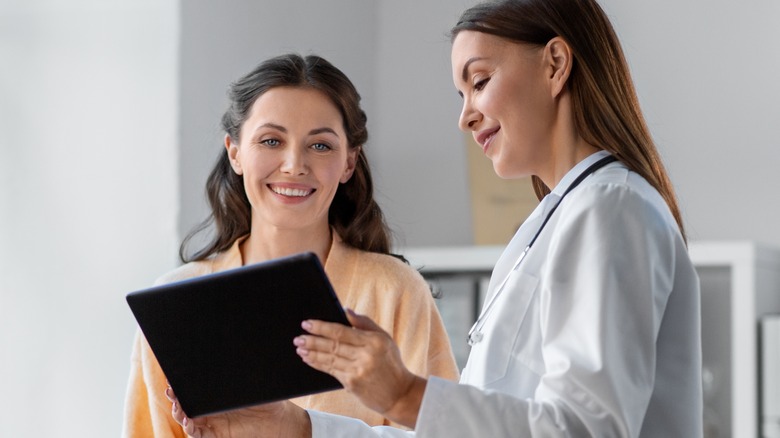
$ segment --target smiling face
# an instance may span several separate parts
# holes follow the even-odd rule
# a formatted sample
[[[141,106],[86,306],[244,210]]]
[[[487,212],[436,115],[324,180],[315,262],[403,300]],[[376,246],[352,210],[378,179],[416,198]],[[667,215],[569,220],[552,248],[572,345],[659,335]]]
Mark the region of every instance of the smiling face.
[[[459,122],[460,129],[471,132],[487,157],[491,159],[496,173],[503,178],[518,178],[539,173],[541,167],[549,161],[555,117],[555,106],[546,76],[547,71],[544,54],[544,48],[510,42],[498,37],[476,31],[462,31],[455,38],[452,48],[452,71],[454,84],[463,98],[463,107]]]
[[[225,143],[233,170],[243,177],[244,185],[252,210],[252,229],[269,226],[281,229],[311,230],[322,231],[328,229],[328,211],[340,183],[348,181],[354,171],[357,148],[349,148],[342,118],[338,109],[326,95],[316,89],[301,87],[277,87],[269,90],[256,99],[246,120],[241,127],[239,143],[226,135]]]

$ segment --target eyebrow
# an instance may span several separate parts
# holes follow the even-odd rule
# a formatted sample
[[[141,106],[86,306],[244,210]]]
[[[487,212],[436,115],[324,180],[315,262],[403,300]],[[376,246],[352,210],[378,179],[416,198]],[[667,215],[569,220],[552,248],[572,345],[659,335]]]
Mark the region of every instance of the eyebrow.
[[[468,79],[468,70],[471,64],[477,61],[485,59],[484,57],[472,57],[467,60],[464,65],[462,71],[462,78],[465,83]]]
[[[262,128],[270,128],[278,130],[282,132],[287,133],[288,132],[286,128],[280,125],[273,123],[268,122],[270,123],[265,123],[257,127],[255,130],[256,131],[260,130]]]
[[[309,132],[309,135],[316,135],[322,133],[330,133],[334,135],[338,138],[339,136],[334,130],[328,127],[324,127],[320,128],[314,129]]]
[[[319,128],[313,129],[309,132],[309,135],[315,135],[323,133],[330,133],[338,137],[339,137],[337,132],[331,128],[327,127],[323,127]],[[262,128],[270,128],[286,133],[289,131],[286,128],[280,125],[274,123],[265,123],[257,127],[256,131]]]

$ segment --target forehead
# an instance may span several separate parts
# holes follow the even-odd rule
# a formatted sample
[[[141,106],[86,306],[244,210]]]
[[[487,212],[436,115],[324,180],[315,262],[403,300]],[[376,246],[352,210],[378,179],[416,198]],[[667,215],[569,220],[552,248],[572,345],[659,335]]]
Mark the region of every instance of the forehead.
[[[339,110],[331,99],[323,92],[311,87],[296,87],[282,86],[269,89],[258,97],[253,104],[252,109],[253,113],[260,111],[281,112],[291,109],[296,109],[302,111],[326,114],[333,113],[339,116]],[[316,111],[306,111],[312,109]]]
[[[328,95],[321,91],[311,87],[291,87],[283,86],[269,89],[258,97],[253,104],[247,119],[247,125],[254,124],[273,123],[290,128],[312,129],[312,125],[317,125],[316,128],[327,127],[343,131],[343,119],[338,108]]]
[[[500,58],[512,44],[504,39],[485,33],[473,31],[461,31],[455,38],[452,45],[451,56],[453,79],[456,83],[463,82],[464,69],[469,67],[470,63],[480,60],[495,60]]]

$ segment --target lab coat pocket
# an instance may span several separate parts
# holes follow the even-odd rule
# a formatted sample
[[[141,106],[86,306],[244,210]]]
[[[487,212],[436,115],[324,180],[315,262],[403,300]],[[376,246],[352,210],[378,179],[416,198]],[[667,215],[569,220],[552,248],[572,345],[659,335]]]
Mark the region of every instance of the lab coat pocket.
[[[538,329],[534,330],[534,321],[538,320],[532,309],[538,306],[534,305],[539,281],[537,277],[521,271],[513,271],[505,283],[501,296],[497,298],[494,311],[485,324],[485,347],[483,364],[485,372],[484,376],[486,385],[505,378],[514,379],[508,374],[515,374],[517,367],[512,366],[512,361],[518,361],[533,371],[537,372],[544,366],[539,366],[534,358],[535,354],[535,348],[527,348],[535,344],[532,339],[534,331],[538,336]]]

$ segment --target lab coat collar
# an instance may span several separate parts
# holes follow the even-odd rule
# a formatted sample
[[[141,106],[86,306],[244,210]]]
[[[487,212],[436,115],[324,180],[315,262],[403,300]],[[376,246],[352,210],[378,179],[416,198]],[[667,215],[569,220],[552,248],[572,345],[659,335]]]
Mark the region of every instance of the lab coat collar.
[[[564,175],[564,176],[550,193],[560,198],[574,180],[591,165],[603,158],[612,155],[607,151],[601,150],[594,153],[584,159],[578,163]]]

